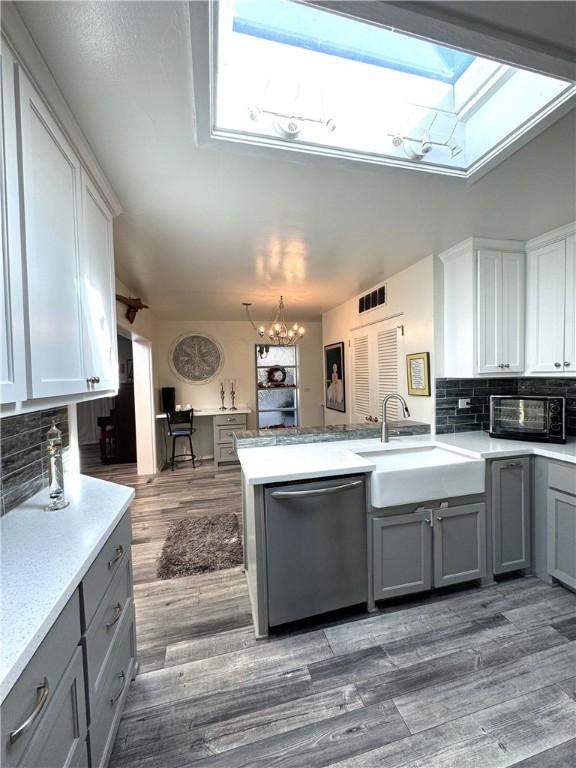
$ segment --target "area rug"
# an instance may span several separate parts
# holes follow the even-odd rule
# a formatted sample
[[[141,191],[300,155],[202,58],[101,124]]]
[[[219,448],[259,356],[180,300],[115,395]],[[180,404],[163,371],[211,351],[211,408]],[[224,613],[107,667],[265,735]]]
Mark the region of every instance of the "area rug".
[[[224,513],[216,515],[184,519],[170,524],[158,563],[157,576],[161,579],[169,579],[235,567],[243,562],[242,540],[238,518],[234,513]]]

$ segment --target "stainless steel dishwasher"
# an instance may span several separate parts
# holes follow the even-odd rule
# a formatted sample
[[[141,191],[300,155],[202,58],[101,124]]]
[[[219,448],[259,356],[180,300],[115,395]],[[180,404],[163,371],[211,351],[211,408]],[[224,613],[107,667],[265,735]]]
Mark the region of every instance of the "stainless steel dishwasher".
[[[367,518],[364,476],[350,476],[310,481],[306,481],[267,487],[265,491],[265,510],[269,626],[274,626],[333,610],[366,602],[368,597],[367,570]]]

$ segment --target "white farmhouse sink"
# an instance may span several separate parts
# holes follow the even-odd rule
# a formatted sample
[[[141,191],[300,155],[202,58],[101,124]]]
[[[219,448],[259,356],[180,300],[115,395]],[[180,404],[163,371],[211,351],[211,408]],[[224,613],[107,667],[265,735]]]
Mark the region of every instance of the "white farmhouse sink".
[[[404,448],[385,448],[378,450],[357,451],[358,455],[364,456],[377,466],[371,477],[371,499],[373,507],[386,507],[437,499],[446,499],[455,496],[483,493],[485,489],[485,460],[476,459],[436,446],[427,446]]]

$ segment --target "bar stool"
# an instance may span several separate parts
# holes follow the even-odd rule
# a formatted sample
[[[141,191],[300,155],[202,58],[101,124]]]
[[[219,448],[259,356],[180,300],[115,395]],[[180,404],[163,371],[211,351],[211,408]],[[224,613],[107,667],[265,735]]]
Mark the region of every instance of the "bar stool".
[[[195,469],[195,455],[193,449],[192,438],[192,434],[196,431],[193,425],[194,409],[184,411],[175,411],[166,413],[168,429],[169,434],[172,438],[173,443],[172,447],[171,470],[174,471],[174,465],[176,461],[182,462],[191,460]],[[186,454],[175,454],[176,442],[178,438],[187,438],[190,446],[190,457]]]

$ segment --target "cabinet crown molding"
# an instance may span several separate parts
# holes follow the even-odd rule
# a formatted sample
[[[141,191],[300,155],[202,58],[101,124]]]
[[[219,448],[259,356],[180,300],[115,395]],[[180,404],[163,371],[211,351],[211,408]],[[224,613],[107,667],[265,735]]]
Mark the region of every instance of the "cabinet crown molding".
[[[519,240],[495,239],[473,236],[441,252],[438,255],[442,262],[446,262],[465,253],[482,249],[487,250],[494,250],[508,252],[524,252],[526,246],[525,241]]]
[[[83,164],[102,195],[113,216],[117,216],[124,210],[92,151],[75,117],[69,107],[57,83],[48,68],[38,48],[14,4],[11,0],[3,0],[1,21],[2,43],[10,48],[18,64],[24,71],[38,90],[53,116],[80,157]]]
[[[576,222],[573,222],[542,234],[526,242],[526,250],[531,251],[566,238],[576,234]]]

